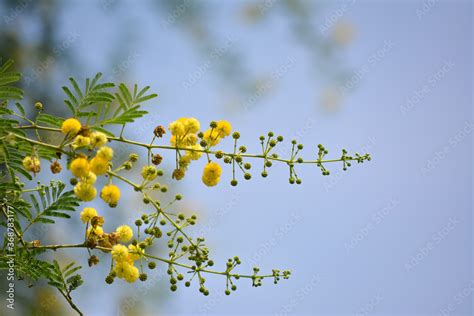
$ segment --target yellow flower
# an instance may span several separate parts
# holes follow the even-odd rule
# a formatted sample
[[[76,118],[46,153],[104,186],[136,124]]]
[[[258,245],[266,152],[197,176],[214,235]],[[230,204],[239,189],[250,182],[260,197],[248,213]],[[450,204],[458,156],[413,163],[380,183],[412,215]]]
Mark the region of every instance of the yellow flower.
[[[232,130],[232,126],[231,125],[228,121],[222,120],[217,122],[217,126],[216,130],[221,138],[223,138],[230,135]]]
[[[141,249],[138,245],[129,244],[128,248],[130,255],[130,259],[134,261],[139,260],[142,258],[145,253],[145,250]]]
[[[91,171],[88,174],[82,178],[83,182],[90,184],[95,184],[97,178],[95,173]]]
[[[185,134],[185,126],[182,122],[178,121],[175,121],[171,123],[170,122],[169,129],[172,135],[177,136],[184,136]]]
[[[200,129],[200,122],[195,118],[187,118],[184,123],[186,130],[189,133],[197,133]]]
[[[139,276],[139,272],[138,268],[132,265],[130,265],[126,271],[126,273],[124,276],[124,278],[127,282],[132,283],[136,282],[138,280]]]
[[[39,173],[41,169],[41,166],[40,161],[37,157],[31,156],[26,156],[23,160],[22,162],[23,166],[27,171],[35,173]]]
[[[127,247],[123,245],[119,244],[115,245],[114,245],[111,252],[112,257],[116,262],[120,262],[127,261],[129,258],[129,252]]]
[[[121,192],[120,194],[120,189],[116,186],[112,184],[110,184],[105,186],[102,190],[100,195],[103,200],[107,203],[108,203],[110,207],[115,207],[117,204],[120,198]]]
[[[197,138],[196,134],[188,134],[184,137],[183,142],[186,146],[192,146],[196,144],[198,140],[198,136]]]
[[[172,135],[170,139],[170,143],[172,146],[176,146],[176,136],[174,135]]]
[[[74,136],[80,131],[81,127],[82,127],[80,122],[76,119],[72,118],[69,118],[62,123],[61,130],[63,134],[69,134],[73,136]]]
[[[121,226],[120,226],[116,229],[116,233],[118,236],[120,241],[122,242],[126,242],[130,241],[133,237],[133,232],[129,225],[123,225]]]
[[[123,262],[117,262],[113,269],[118,278],[123,278],[130,265],[130,263],[126,261],[121,261]]]
[[[192,160],[197,160],[202,156],[202,152],[198,151],[186,151],[186,156],[188,157]],[[196,144],[188,148],[196,150],[203,150],[203,148],[198,144]]]
[[[89,163],[87,159],[82,157],[80,157],[73,160],[70,165],[70,169],[72,173],[75,177],[80,178],[87,176],[90,170],[90,168]]]
[[[98,150],[96,157],[97,156],[107,160],[110,161],[113,159],[113,149],[109,147],[105,146]]]
[[[202,178],[203,183],[208,186],[211,187],[216,185],[220,182],[220,178],[222,171],[222,169],[220,165],[214,162],[210,162],[212,163],[209,163],[205,166]]]
[[[87,137],[81,135],[77,135],[72,144],[72,147],[75,149],[83,147],[86,147],[90,145],[90,139],[91,138]]]
[[[80,217],[82,222],[85,223],[89,222],[92,218],[98,215],[96,209],[92,208],[84,208],[84,210],[80,213]]]
[[[91,145],[95,147],[101,147],[106,144],[108,140],[106,135],[104,133],[100,132],[93,132],[90,136],[90,141]]]
[[[220,141],[219,133],[215,130],[209,129],[204,132],[204,134],[203,139],[211,146],[216,146]]]
[[[139,270],[132,264],[126,261],[121,261],[123,262],[117,262],[117,263],[114,268],[114,272],[116,273],[117,277],[122,278],[128,282],[131,283],[135,282],[138,279],[139,275]]]
[[[97,157],[92,158],[90,162],[90,170],[97,175],[101,175],[106,174],[109,168],[109,161],[99,156],[95,156]]]
[[[179,169],[183,171],[186,171],[188,169],[189,165],[191,162],[191,157],[189,155],[185,155],[181,157],[179,161]],[[179,180],[178,178],[175,179]],[[184,173],[183,176],[184,178]]]
[[[95,227],[91,227],[87,230],[86,234],[87,238],[95,237],[99,237],[103,236],[104,232],[102,227],[101,226],[97,226]]]
[[[83,201],[91,201],[96,197],[97,191],[95,187],[91,184],[84,182],[80,182],[75,186],[74,191],[77,197],[81,199]]]
[[[144,166],[142,169],[141,174],[143,178],[144,179],[148,181],[153,181],[157,176],[158,172],[156,168],[156,167],[149,165],[151,166]]]

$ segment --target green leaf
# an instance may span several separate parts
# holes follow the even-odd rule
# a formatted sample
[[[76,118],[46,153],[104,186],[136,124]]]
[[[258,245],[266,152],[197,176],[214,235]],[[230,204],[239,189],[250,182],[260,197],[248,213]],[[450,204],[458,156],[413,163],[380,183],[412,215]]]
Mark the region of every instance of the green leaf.
[[[104,125],[111,124],[119,124],[121,125],[134,122],[134,120],[143,116],[147,114],[148,113],[147,111],[139,110],[141,106],[136,106],[128,109],[123,112],[119,115],[115,117],[101,121],[98,124],[102,126]]]
[[[23,90],[19,88],[10,85],[17,82],[21,79],[21,74],[16,72],[11,72],[7,70],[13,65],[13,60],[8,60],[2,65],[0,65],[0,99],[13,100],[19,100],[23,98]]]
[[[36,121],[43,124],[58,128],[61,127],[61,126],[65,119],[51,115],[44,113],[42,113],[38,115]]]
[[[41,199],[42,203],[41,208],[36,197],[34,194],[30,194],[30,198],[33,205],[37,212],[36,216],[32,221],[33,223],[38,222],[49,224],[51,223],[55,223],[54,218],[70,218],[69,212],[75,211],[79,205],[80,201],[75,195],[73,191],[68,191],[64,192],[65,184],[61,182],[54,182],[52,181],[48,188],[43,191],[37,192]]]
[[[17,102],[16,101],[15,105],[22,116],[26,116],[26,114],[25,110],[21,104]]]

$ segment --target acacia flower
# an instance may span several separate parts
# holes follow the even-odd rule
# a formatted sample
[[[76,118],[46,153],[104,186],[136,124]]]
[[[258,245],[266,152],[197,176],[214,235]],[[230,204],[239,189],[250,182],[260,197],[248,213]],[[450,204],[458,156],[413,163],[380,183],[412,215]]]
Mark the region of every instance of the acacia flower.
[[[222,169],[220,165],[214,162],[210,162],[205,166],[202,178],[203,183],[208,186],[210,187],[215,186],[220,182],[220,177],[222,173]]]
[[[90,145],[90,138],[85,136],[79,135],[77,135],[72,144],[72,147],[75,149],[83,147],[86,147]]]
[[[74,136],[79,132],[82,126],[80,122],[76,119],[72,118],[69,118],[62,123],[61,130],[63,134],[68,134]]]
[[[120,241],[123,242],[127,242],[131,240],[133,236],[133,232],[129,225],[123,225],[121,226],[119,226],[116,230],[116,234],[117,234]]]
[[[98,151],[96,156],[107,160],[110,161],[113,159],[113,149],[107,146],[101,147]]]
[[[61,162],[55,161],[52,163],[51,162],[50,169],[53,174],[57,174],[61,172],[62,168],[61,164],[59,163]]]
[[[108,203],[110,207],[115,207],[117,204],[120,198],[121,193],[119,188],[113,184],[109,184],[109,185],[104,186],[102,190],[100,195],[103,200],[107,203]]]
[[[187,134],[183,139],[183,143],[187,146],[192,146],[196,144],[198,140],[198,138],[196,134]]]
[[[187,148],[194,149],[191,151],[186,151],[186,156],[187,156],[192,160],[197,160],[202,156],[202,152],[199,150],[203,150],[203,149],[200,144],[196,144]]]
[[[96,156],[90,160],[90,167],[91,171],[97,175],[101,175],[106,174],[109,168],[109,161],[101,156]]]
[[[219,137],[223,138],[230,135],[232,130],[232,126],[231,125],[228,121],[224,120],[222,120],[217,122],[217,126],[215,130],[216,130],[219,136]]]
[[[94,226],[96,227],[91,227],[87,230],[86,235],[88,239],[94,237],[100,237],[104,235],[104,232],[102,227],[100,226]]]
[[[79,182],[74,188],[74,192],[78,198],[79,198],[83,201],[91,201],[96,197],[97,191],[95,187],[91,184],[84,182]]]
[[[115,245],[114,245],[111,252],[112,258],[118,262],[120,262],[127,261],[129,258],[129,252],[127,247],[123,245],[119,244]]]
[[[82,157],[78,157],[73,160],[70,165],[70,169],[73,175],[78,178],[81,178],[88,175],[90,168],[89,163],[87,159]]]
[[[220,135],[215,129],[211,129],[211,128],[204,132],[203,140],[205,140],[210,146],[214,146],[218,145],[221,139],[219,135]]]
[[[108,140],[106,135],[104,133],[100,132],[93,132],[90,136],[90,142],[91,146],[96,147],[101,147],[106,144]]]
[[[123,279],[130,283],[134,282],[138,279],[139,275],[139,270],[132,264],[126,261],[121,261],[123,262],[117,262],[114,268],[114,271],[117,276],[118,277]]]
[[[182,122],[178,121],[175,121],[171,123],[170,122],[169,129],[172,135],[177,136],[184,136],[185,134],[185,126]]]
[[[185,128],[188,133],[197,133],[200,129],[200,122],[195,118],[184,118],[184,124]]]
[[[41,166],[40,161],[37,157],[31,156],[26,156],[23,160],[22,162],[23,166],[27,171],[35,173],[39,173],[41,169]]]
[[[96,209],[92,208],[84,208],[82,212],[80,213],[80,217],[82,222],[85,223],[89,222],[92,218],[98,215]]]
[[[152,181],[157,177],[158,173],[158,172],[155,166],[151,166],[144,166],[142,169],[141,174],[144,180],[148,181]]]
[[[90,171],[87,175],[82,178],[82,181],[89,184],[95,184],[95,183],[97,179],[96,174],[94,172]]]

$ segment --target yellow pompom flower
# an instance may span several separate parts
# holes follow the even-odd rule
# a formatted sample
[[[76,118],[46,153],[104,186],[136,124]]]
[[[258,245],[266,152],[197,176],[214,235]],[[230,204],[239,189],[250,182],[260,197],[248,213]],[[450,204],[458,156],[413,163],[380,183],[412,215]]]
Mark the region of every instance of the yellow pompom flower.
[[[122,242],[126,242],[130,241],[133,237],[133,232],[130,226],[126,225],[121,225],[123,226],[119,226],[116,230],[116,234],[117,234],[120,241]]]
[[[72,144],[72,147],[75,149],[83,147],[85,147],[89,146],[91,141],[89,137],[81,136],[83,135],[77,135]]]
[[[230,135],[232,130],[232,126],[231,125],[228,121],[222,120],[217,122],[217,126],[215,130],[216,130],[219,136],[219,137],[223,138]]]
[[[79,132],[82,126],[80,122],[76,119],[72,118],[69,118],[62,123],[61,130],[63,134],[68,134],[74,136]]]
[[[211,146],[216,146],[220,141],[219,133],[215,130],[209,129],[204,132],[203,140],[204,140]]]
[[[142,169],[141,174],[144,180],[148,181],[152,181],[157,177],[158,173],[158,172],[155,166],[151,166],[144,166]]]
[[[113,184],[109,184],[109,185],[104,186],[102,190],[100,195],[103,200],[107,203],[108,203],[110,207],[115,207],[117,204],[120,198],[121,193],[119,188]]]
[[[117,262],[117,263],[114,268],[114,271],[117,276],[117,277],[122,278],[126,281],[130,283],[132,283],[138,280],[139,276],[139,270],[132,264],[126,261],[121,261],[123,262]]]
[[[93,173],[97,175],[101,175],[106,174],[109,168],[109,161],[106,159],[100,156],[95,156],[97,157],[92,158],[90,162],[90,169]]]
[[[22,162],[23,166],[28,172],[39,173],[41,169],[41,166],[40,161],[37,157],[31,156],[26,156],[23,160]]]
[[[89,184],[95,184],[95,183],[97,179],[96,174],[94,172],[90,171],[87,175],[82,178],[82,181]]]
[[[202,152],[200,151],[194,151],[195,150],[203,150],[203,149],[200,144],[195,144],[195,145],[188,148],[193,149],[193,151],[188,151],[186,151],[186,156],[190,158],[192,160],[198,160],[202,156]]]
[[[196,134],[188,134],[184,137],[183,141],[184,145],[188,146],[192,146],[196,144],[198,140],[198,138]]]
[[[82,212],[80,213],[80,217],[82,222],[85,223],[89,222],[92,218],[98,215],[96,209],[92,208],[84,208]]]
[[[93,132],[90,136],[90,144],[94,147],[101,147],[106,144],[108,140],[106,135],[104,133],[100,132]]]
[[[180,120],[170,123],[168,130],[169,129],[172,135],[177,136],[184,136],[185,134],[185,126]]]
[[[130,260],[134,261],[139,260],[142,258],[145,253],[145,250],[140,248],[138,245],[136,245],[130,244],[128,247],[129,252],[129,256]]]
[[[139,272],[138,268],[133,265],[129,265],[128,269],[126,271],[126,275],[125,273],[124,278],[127,282],[132,283],[133,283],[137,281],[139,277]]]
[[[82,157],[78,157],[80,158],[75,158],[71,163],[70,165],[70,169],[72,173],[75,177],[80,178],[87,176],[90,171],[90,167],[89,163],[87,159]]]
[[[107,160],[110,161],[113,159],[113,149],[109,147],[105,146],[98,150],[98,151],[96,156]]]
[[[222,169],[220,165],[214,162],[210,162],[205,166],[202,178],[203,183],[208,186],[211,187],[217,185],[220,181],[220,177],[222,173]]]
[[[87,230],[86,235],[88,239],[94,237],[99,237],[103,236],[104,232],[102,227],[100,226],[94,226],[96,227],[91,227]]]
[[[116,262],[120,262],[127,261],[129,258],[129,252],[127,247],[123,245],[119,244],[115,245],[114,245],[111,252],[112,257]]]
[[[128,271],[128,265],[129,267],[130,263],[126,261],[120,261],[122,262],[117,262],[115,266],[114,267],[113,271],[119,278],[123,278],[126,272],[127,269]]]
[[[197,133],[200,129],[200,122],[195,118],[186,118],[184,122],[185,128],[188,133]]]
[[[81,199],[83,201],[91,201],[96,197],[97,191],[95,187],[91,184],[84,182],[80,182],[74,187],[74,191],[77,197]]]

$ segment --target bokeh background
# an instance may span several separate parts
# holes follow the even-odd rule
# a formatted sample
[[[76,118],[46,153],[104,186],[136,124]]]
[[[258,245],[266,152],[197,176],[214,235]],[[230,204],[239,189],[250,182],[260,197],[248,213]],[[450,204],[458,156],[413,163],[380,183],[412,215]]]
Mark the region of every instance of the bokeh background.
[[[266,180],[259,177],[260,162],[254,161],[254,178],[234,188],[228,185],[231,175],[228,169],[219,187],[208,189],[200,183],[203,161],[193,165],[184,181],[174,182],[167,200],[180,191],[186,199],[180,205],[185,212],[197,211],[200,221],[194,235],[204,234],[217,262],[223,263],[230,256],[239,255],[243,262],[241,273],[257,265],[268,272],[273,268],[292,269],[292,278],[275,286],[270,281],[258,290],[241,281],[236,295],[224,296],[224,278],[207,277],[212,296],[204,297],[194,289],[180,289],[172,295],[162,266],[149,282],[130,285],[118,282],[111,287],[102,282],[108,264],[90,270],[85,254],[75,250],[55,253],[64,260],[75,259],[84,266],[85,285],[73,294],[78,305],[89,315],[472,315],[473,281],[472,272],[472,59],[472,2],[459,0],[367,1],[358,0],[330,1],[265,0],[261,1],[115,1],[1,1],[0,6],[0,55],[15,59],[24,76],[22,83],[30,98],[25,103],[42,100],[47,110],[58,114],[65,113],[61,88],[71,75],[81,80],[100,71],[107,80],[151,86],[160,97],[146,106],[151,115],[126,131],[128,137],[147,142],[155,125],[192,115],[204,123],[219,119],[229,119],[251,153],[259,150],[258,136],[271,130],[289,140],[295,138],[305,144],[304,157],[314,158],[318,142],[324,144],[336,158],[342,148],[374,156],[371,162],[343,172],[341,165],[329,165],[332,175],[324,178],[313,165],[298,169],[304,185],[289,186],[287,167],[275,164]],[[68,315],[70,310],[54,292],[40,284],[30,289],[25,282],[17,284],[17,315]],[[136,218],[144,209],[132,192],[115,211],[97,203],[111,228]],[[32,232],[32,239],[73,241],[82,229],[78,214],[71,220],[62,222],[55,230],[41,229]],[[167,153],[164,167],[170,175],[173,165],[172,153]],[[288,147],[281,147],[279,154],[289,156]],[[117,148],[118,154],[127,155],[126,148]],[[230,139],[222,147],[230,149]]]

